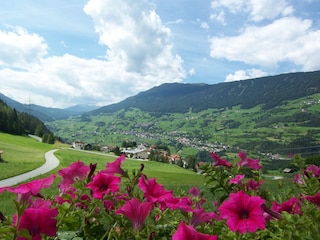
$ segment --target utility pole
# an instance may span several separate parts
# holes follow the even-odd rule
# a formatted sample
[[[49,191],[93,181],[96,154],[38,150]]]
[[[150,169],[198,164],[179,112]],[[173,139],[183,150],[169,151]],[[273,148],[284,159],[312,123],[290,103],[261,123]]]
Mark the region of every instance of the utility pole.
[[[27,110],[29,115],[31,115],[30,112],[31,111],[30,107],[31,101],[30,95],[29,93],[28,104]]]

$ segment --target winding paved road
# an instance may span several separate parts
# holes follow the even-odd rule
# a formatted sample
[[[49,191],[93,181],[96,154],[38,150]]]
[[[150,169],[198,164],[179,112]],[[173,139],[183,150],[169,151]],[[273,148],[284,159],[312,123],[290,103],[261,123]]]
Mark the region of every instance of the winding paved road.
[[[52,170],[58,166],[59,164],[59,160],[54,156],[54,152],[58,150],[59,149],[55,149],[49,151],[45,153],[45,160],[46,160],[45,164],[38,168],[28,172],[24,173],[23,174],[8,178],[0,181],[0,187],[11,186],[15,185],[21,182],[25,181],[29,179],[48,172]]]

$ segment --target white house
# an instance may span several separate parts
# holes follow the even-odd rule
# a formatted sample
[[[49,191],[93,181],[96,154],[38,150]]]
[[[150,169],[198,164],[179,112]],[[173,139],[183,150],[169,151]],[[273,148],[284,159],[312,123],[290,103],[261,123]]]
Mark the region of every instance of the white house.
[[[124,152],[126,156],[137,159],[148,159],[149,157],[150,152],[146,148],[143,144],[141,144],[134,149],[126,149],[122,150],[123,154]]]
[[[72,143],[72,147],[75,149],[82,150],[86,149],[85,148],[86,143],[81,141],[76,141]]]

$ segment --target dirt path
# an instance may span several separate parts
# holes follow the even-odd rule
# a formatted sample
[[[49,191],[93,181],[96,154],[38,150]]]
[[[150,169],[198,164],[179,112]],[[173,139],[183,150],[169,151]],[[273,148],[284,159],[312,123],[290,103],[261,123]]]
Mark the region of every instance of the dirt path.
[[[38,168],[28,172],[24,173],[23,174],[8,178],[0,181],[0,187],[11,186],[15,185],[21,182],[23,182],[29,179],[48,172],[52,170],[58,166],[59,164],[59,160],[54,156],[54,152],[58,150],[59,149],[55,149],[49,151],[45,153],[45,160],[46,160],[45,164]]]
[[[48,172],[52,170],[58,166],[59,164],[59,160],[54,156],[54,152],[58,150],[59,149],[55,149],[47,152],[45,154],[46,163],[40,167],[31,171],[9,178],[2,180],[0,180],[0,187],[11,186],[15,185],[21,182],[23,182],[27,180]],[[72,149],[76,151],[80,151],[88,153],[101,155],[108,156],[115,156],[114,154],[110,154],[95,152],[83,150],[78,150]],[[142,161],[146,161],[148,160],[138,159],[133,159],[136,160]]]

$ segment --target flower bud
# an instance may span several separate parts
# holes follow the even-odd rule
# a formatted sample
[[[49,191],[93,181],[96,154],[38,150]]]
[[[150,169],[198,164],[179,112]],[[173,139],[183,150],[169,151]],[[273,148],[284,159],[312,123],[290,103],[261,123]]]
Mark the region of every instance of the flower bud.
[[[144,168],[144,164],[142,163],[141,162],[140,168],[140,172],[142,172]]]
[[[6,218],[0,210],[0,221],[3,222],[7,220]]]

